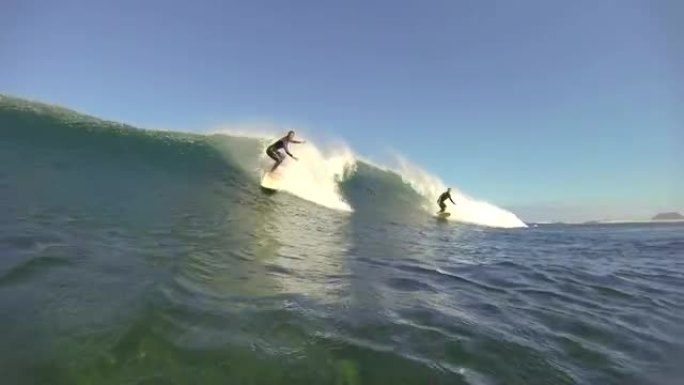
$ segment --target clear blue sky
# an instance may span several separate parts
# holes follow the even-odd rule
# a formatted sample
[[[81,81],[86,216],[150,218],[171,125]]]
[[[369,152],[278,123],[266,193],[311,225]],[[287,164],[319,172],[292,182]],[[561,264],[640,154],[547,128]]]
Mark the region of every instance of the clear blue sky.
[[[684,208],[684,0],[485,1],[481,0],[396,1],[178,1],[4,0],[0,5],[0,92],[55,103],[98,116],[143,126],[193,130],[209,128],[218,123],[258,119],[308,126],[311,132],[335,133],[361,154],[377,158],[391,148],[472,195],[503,205],[533,211],[555,204],[568,209],[556,214],[560,219],[578,207],[603,209],[630,217],[630,207],[653,210]]]

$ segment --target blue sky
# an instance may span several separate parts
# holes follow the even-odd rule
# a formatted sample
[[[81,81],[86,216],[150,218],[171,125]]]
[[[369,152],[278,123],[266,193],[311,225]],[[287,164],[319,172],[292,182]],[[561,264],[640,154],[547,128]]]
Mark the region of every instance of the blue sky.
[[[581,208],[591,216],[628,217],[667,209],[684,210],[684,2],[674,0],[486,1],[476,0],[402,1],[115,1],[64,0],[60,1],[4,0],[0,5],[0,92],[64,105],[94,115],[147,127],[200,130],[224,123],[258,119],[307,127],[312,136],[340,136],[361,155],[379,159],[394,150],[473,196],[525,211],[522,216],[535,216],[550,206],[565,207],[554,211],[555,219],[569,218]]]

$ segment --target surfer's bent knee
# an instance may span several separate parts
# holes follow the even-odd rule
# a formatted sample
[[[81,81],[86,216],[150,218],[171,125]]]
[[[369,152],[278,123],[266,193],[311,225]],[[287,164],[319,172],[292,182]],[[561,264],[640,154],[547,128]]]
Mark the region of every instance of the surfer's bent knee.
[[[266,154],[271,158],[277,162],[281,162],[282,160],[282,159],[279,155],[272,147],[268,147],[266,150]]]

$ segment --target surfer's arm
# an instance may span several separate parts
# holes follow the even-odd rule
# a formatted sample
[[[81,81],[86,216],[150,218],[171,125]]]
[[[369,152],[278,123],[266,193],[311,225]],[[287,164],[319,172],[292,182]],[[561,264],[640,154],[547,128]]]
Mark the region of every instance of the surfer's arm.
[[[302,140],[301,141],[295,140],[294,140],[290,140],[291,143],[300,144],[302,144],[306,142]]]
[[[455,205],[456,204],[451,197],[450,195],[449,198],[449,199],[452,203],[453,204]]]
[[[292,155],[286,147],[285,150],[285,151],[287,154],[288,155],[292,158],[296,160],[298,160],[297,157],[296,158],[293,154]]]

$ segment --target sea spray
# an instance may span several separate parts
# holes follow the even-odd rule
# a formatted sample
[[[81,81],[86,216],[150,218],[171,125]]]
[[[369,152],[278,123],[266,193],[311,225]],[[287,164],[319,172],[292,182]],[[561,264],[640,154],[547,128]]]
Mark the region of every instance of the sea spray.
[[[343,179],[345,174],[353,170],[355,162],[353,154],[347,148],[340,148],[324,153],[311,142],[297,146],[295,151],[299,160],[287,159],[276,172],[281,174],[280,189],[291,193],[297,196],[329,208],[345,211],[353,211],[350,205],[345,201],[340,192],[338,183]]]

